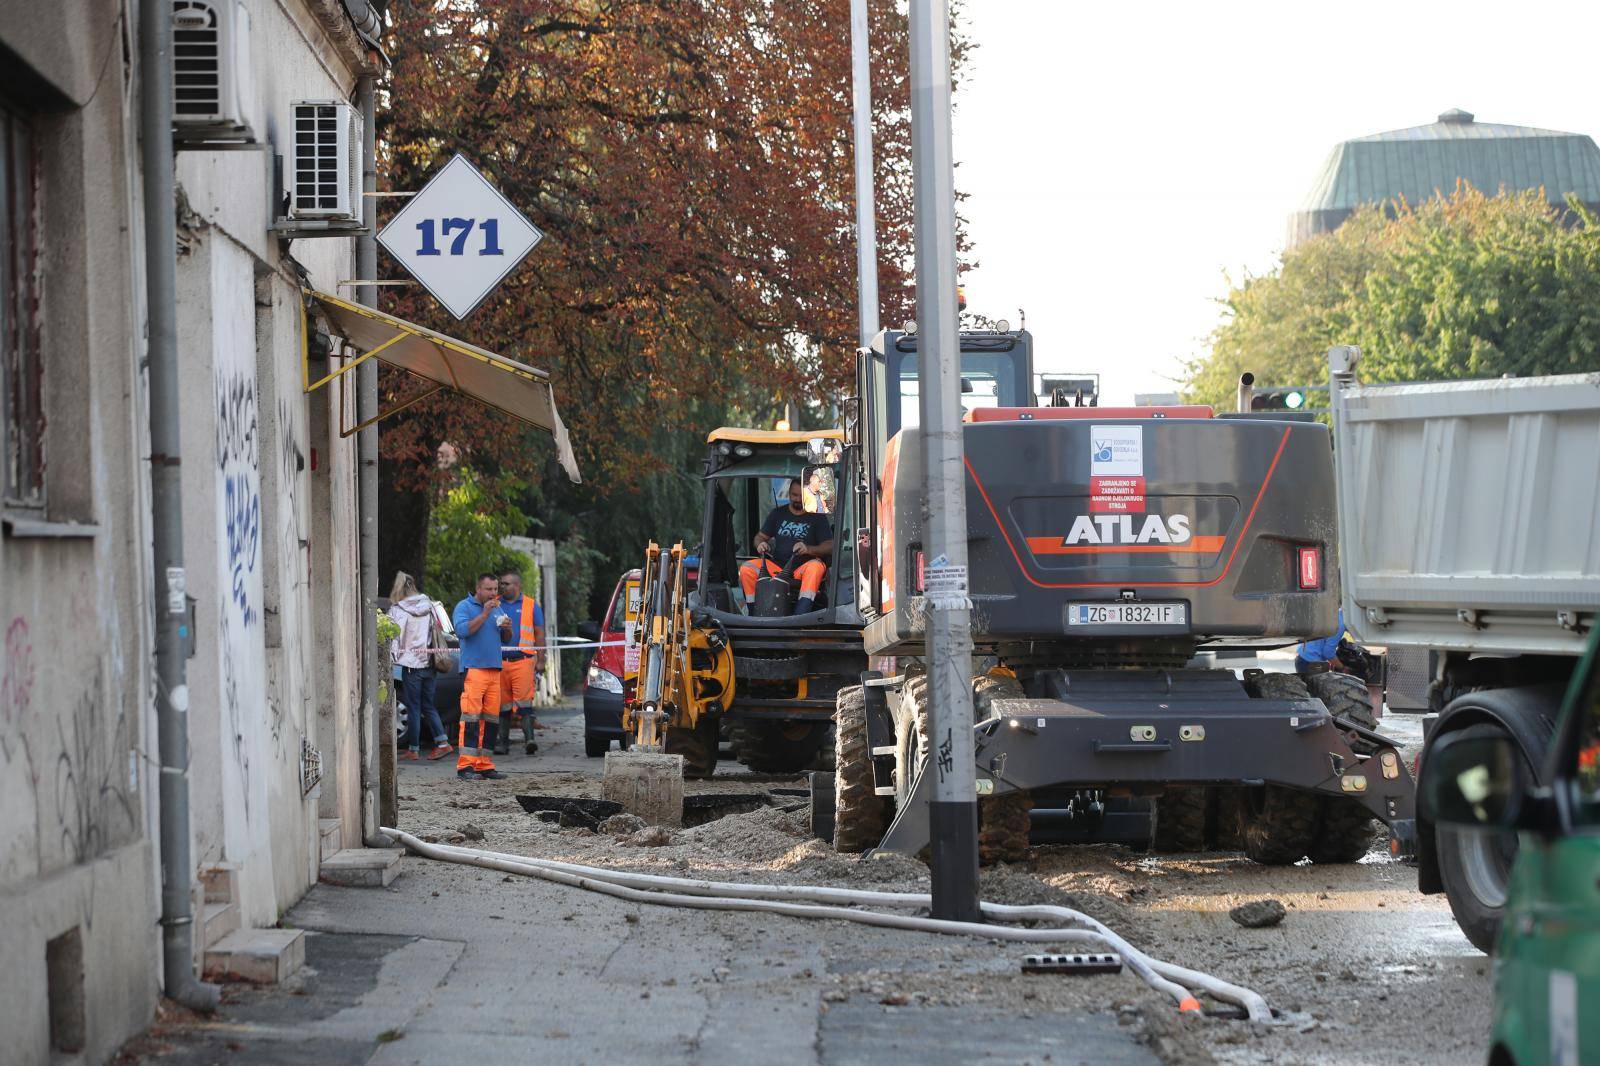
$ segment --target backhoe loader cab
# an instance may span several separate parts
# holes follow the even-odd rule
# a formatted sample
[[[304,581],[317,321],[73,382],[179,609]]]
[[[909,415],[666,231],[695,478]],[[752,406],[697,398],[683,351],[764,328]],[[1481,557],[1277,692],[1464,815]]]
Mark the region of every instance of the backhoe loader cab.
[[[856,682],[867,665],[861,642],[862,619],[856,605],[855,498],[849,487],[857,478],[854,453],[846,454],[841,430],[798,432],[722,427],[708,435],[700,571],[686,599],[696,624],[718,628],[733,650],[737,689],[721,713],[724,737],[739,762],[761,772],[790,772],[832,765],[832,711],[839,688]],[[835,536],[825,578],[812,610],[795,614],[792,599],[765,613],[745,605],[739,567],[757,557],[754,538],[772,509],[787,503],[790,481],[801,479],[805,510],[827,514]]]

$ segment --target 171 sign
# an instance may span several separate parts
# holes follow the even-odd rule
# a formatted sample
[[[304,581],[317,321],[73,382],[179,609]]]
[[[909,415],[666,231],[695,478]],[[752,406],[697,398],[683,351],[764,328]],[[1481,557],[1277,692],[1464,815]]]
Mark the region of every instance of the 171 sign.
[[[377,240],[458,319],[466,318],[544,236],[464,156],[456,155],[380,231]]]

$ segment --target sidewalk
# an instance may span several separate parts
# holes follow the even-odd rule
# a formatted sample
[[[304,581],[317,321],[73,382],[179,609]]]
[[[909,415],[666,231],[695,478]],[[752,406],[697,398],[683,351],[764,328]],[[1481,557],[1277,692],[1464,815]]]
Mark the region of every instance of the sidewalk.
[[[314,1062],[331,1064],[620,1063],[787,1066],[914,1062],[965,1066],[970,1062],[1150,1064],[1161,1060],[1138,1039],[1149,1024],[1162,1032],[1176,1029],[1176,1015],[1133,977],[1025,977],[1018,971],[1024,948],[828,922],[640,906],[540,881],[406,857],[400,878],[386,890],[317,885],[283,922],[308,930],[306,968],[284,989],[232,988],[218,1017],[146,1039],[171,1050],[130,1060],[165,1064]],[[539,755],[496,759],[536,791],[535,771],[600,773],[603,762],[582,757],[581,713],[547,711]],[[1178,1032],[1168,1037],[1167,1060],[1205,1061],[1205,1053]],[[406,765],[400,783],[444,775],[446,766]]]

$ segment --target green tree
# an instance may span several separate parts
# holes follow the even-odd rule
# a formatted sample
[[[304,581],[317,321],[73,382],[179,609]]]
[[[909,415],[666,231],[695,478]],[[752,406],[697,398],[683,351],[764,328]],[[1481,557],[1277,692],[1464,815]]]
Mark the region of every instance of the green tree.
[[[479,572],[516,569],[529,576],[534,572],[534,561],[524,553],[503,546],[501,537],[524,534],[529,522],[515,507],[501,505],[491,506],[478,478],[469,471],[463,471],[458,484],[444,492],[431,511],[428,535],[426,580],[428,594],[448,605],[473,592]]]
[[[1231,408],[1239,373],[1249,370],[1261,384],[1316,384],[1326,379],[1325,353],[1330,344],[1351,343],[1363,348],[1363,381],[1435,380],[1582,372],[1600,369],[1600,223],[1577,202],[1564,211],[1548,204],[1541,190],[1489,197],[1463,184],[1453,195],[1416,206],[1364,207],[1340,228],[1287,251],[1274,272],[1238,283],[1223,300],[1224,319],[1211,336],[1210,352],[1187,366],[1186,393],[1190,400]]]

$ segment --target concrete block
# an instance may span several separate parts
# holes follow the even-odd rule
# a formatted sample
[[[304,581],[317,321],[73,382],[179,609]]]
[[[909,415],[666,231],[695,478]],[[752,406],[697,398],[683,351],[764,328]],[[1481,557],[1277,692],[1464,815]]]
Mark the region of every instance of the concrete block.
[[[340,819],[319,819],[320,857],[324,861],[341,849],[340,841],[342,826]]]
[[[238,902],[238,866],[232,863],[218,863],[202,867],[199,871],[198,877],[203,890],[203,898],[205,902]]]
[[[305,962],[304,930],[267,928],[263,929],[241,929],[229,934],[205,952],[205,971],[207,978],[230,979],[265,984],[276,984],[294,972]]]
[[[209,902],[204,904],[201,913],[202,941],[206,948],[210,948],[227,935],[239,929],[241,925],[239,906],[234,903]]]
[[[322,882],[353,887],[383,887],[388,885],[399,875],[402,852],[397,849],[374,848],[342,849],[322,861],[319,877]]]
[[[624,809],[651,824],[675,827],[681,825],[683,808],[683,755],[629,751],[610,751],[606,753],[602,797],[622,804]]]

